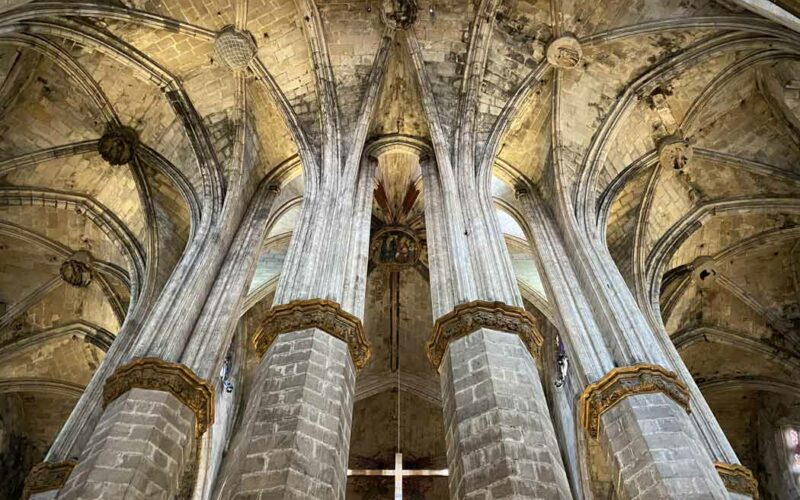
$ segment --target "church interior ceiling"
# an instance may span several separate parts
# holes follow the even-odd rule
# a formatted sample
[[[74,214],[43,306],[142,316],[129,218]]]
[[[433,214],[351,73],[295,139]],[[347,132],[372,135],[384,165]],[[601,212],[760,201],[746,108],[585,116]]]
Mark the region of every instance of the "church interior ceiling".
[[[433,143],[431,104],[438,110],[435,127],[454,143],[464,76],[468,74],[470,27],[487,3],[492,3],[491,31],[476,94],[476,171],[486,182],[525,304],[547,328],[559,328],[514,190],[524,184],[547,198],[554,189],[567,190],[577,218],[598,231],[636,299],[650,320],[662,322],[743,463],[758,473],[763,452],[755,426],[768,425],[768,410],[781,405],[800,412],[800,34],[758,18],[731,0],[507,0],[491,2],[421,0],[414,31],[399,32],[390,42],[367,142]],[[72,13],[69,2],[0,1],[0,448],[0,499],[19,494],[26,471],[42,458],[133,309],[157,298],[201,222],[201,207],[210,202],[208,157],[218,165],[221,192],[234,181],[256,185],[267,176],[279,175],[282,182],[242,311],[238,335],[248,339],[270,308],[302,209],[308,176],[337,175],[302,163],[303,155],[321,156],[326,101],[319,90],[301,2],[290,0],[92,0]],[[402,441],[410,466],[432,469],[446,467],[439,381],[423,349],[433,327],[425,213],[426,194],[418,159],[401,148],[376,158],[363,330],[373,347],[372,359],[357,380],[350,468],[391,468],[396,440]],[[343,156],[350,151],[383,33],[380,0],[308,0],[316,6],[327,42]],[[215,47],[215,35],[227,26],[243,26],[252,36],[256,54],[247,69],[235,74]],[[547,63],[547,44],[566,33],[580,42],[580,60],[569,70]],[[122,125],[135,131],[135,155],[122,166],[104,158],[124,153],[125,141],[103,151],[101,138]],[[348,499],[385,498],[392,486],[383,479],[359,478],[348,483]],[[246,173],[233,168],[237,127],[243,127],[257,166]],[[410,487],[416,498],[445,498],[447,482],[425,477]],[[243,343],[241,387],[247,397],[257,360],[248,341]],[[206,136],[210,151],[200,153],[190,127]],[[800,17],[800,1],[784,0],[775,3]]]

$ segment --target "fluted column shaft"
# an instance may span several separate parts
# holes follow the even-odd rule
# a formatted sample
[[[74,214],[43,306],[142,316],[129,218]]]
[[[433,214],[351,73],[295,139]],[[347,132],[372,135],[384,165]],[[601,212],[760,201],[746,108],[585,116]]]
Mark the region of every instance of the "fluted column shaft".
[[[137,337],[126,351],[111,360],[117,363],[97,372],[105,378],[94,380],[98,408],[105,406],[105,411],[95,411],[99,421],[81,454],[79,462],[61,491],[59,498],[107,498],[107,494],[119,498],[172,498],[182,489],[191,492],[196,478],[194,467],[202,434],[195,431],[199,418],[180,400],[170,393],[163,374],[145,375],[149,386],[132,389],[101,404],[100,397],[107,388],[109,372],[116,373],[120,366],[143,358],[154,359],[153,363],[169,363],[169,359],[183,361],[173,365],[187,370],[200,380],[212,379],[230,342],[230,336],[239,314],[239,307],[252,274],[253,266],[266,226],[265,219],[276,193],[264,184],[254,196],[250,209],[243,218],[242,201],[229,204],[229,211],[220,218],[236,222],[231,228],[213,230],[214,236],[201,237],[198,244],[204,245],[196,251],[190,250],[185,258],[196,255],[191,261],[194,271],[187,268],[186,273],[198,273],[203,276],[186,276],[179,272],[173,277],[192,285],[184,292],[200,304],[191,310],[174,311],[173,315],[183,315],[181,321],[186,323],[192,314],[196,323],[206,310],[212,312],[218,325],[211,329],[203,329],[202,339],[191,332],[172,342],[157,342],[150,336]],[[237,232],[238,222],[244,218],[245,222],[236,237],[242,245],[231,246],[232,255],[228,255],[229,245]],[[227,287],[227,294],[222,298],[210,292]],[[202,343],[202,348],[190,348],[186,353],[186,341],[191,340],[190,347]],[[164,295],[163,299],[175,303],[175,298]]]
[[[613,481],[619,498],[727,498],[727,492],[687,412],[689,395],[679,378],[669,371],[670,367],[616,268],[598,269],[602,261],[587,240],[566,221],[557,219],[536,196],[521,189],[519,199],[541,264],[547,287],[560,318],[562,336],[586,395],[597,397],[598,405],[592,406],[590,396],[578,411],[592,415],[583,424],[595,420],[594,427],[585,428],[589,439],[599,439],[613,471]],[[623,390],[624,397],[606,406],[604,399],[614,390]],[[653,377],[666,388],[674,389],[673,397],[668,397],[663,390],[648,386]]]
[[[350,345],[319,324],[304,327],[289,319],[291,325],[271,336],[259,365],[241,425],[224,460],[215,491],[215,498],[343,499],[345,493],[356,367]],[[271,314],[290,306],[333,309],[355,331],[360,331],[360,316],[363,312],[364,288],[369,240],[369,221],[374,180],[374,162],[367,159],[361,162],[355,185],[338,196],[318,191],[307,191],[298,227],[293,236]],[[339,239],[340,244],[312,245],[308,238],[318,238],[323,233]],[[271,324],[278,324],[278,319],[266,319],[256,338]],[[288,314],[291,318],[310,317],[313,313]],[[319,248],[323,253],[308,252],[307,248]]]
[[[451,497],[459,499],[472,498],[541,498],[556,499],[572,497],[535,360],[517,333],[486,326],[449,340],[442,357],[440,379],[443,397]],[[522,311],[518,290],[507,290],[501,275],[513,276],[507,251],[504,243],[497,246],[503,254],[500,259],[494,259],[491,253],[471,254],[468,239],[476,232],[485,235],[496,234],[482,217],[470,217],[469,229],[447,230],[454,221],[463,220],[461,203],[449,187],[443,186],[434,162],[423,162],[423,170],[433,312],[437,318],[458,317],[460,308],[470,301],[508,296],[515,303],[499,306],[500,311]],[[479,272],[469,266],[481,260],[487,260],[480,268],[497,274],[494,280],[485,280],[480,287],[476,280]],[[498,289],[486,290],[489,283],[495,283]],[[445,191],[450,197],[450,203],[444,203]],[[491,308],[499,303],[483,302]]]

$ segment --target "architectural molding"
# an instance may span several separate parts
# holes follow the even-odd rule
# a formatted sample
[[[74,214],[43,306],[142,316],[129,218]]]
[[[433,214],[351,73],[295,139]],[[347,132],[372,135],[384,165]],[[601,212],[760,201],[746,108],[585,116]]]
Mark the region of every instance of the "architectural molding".
[[[720,462],[715,462],[715,467],[723,482],[727,490],[731,492],[749,496],[754,500],[758,500],[758,483],[752,472],[747,468],[739,464],[731,464]]]
[[[35,465],[27,475],[23,492],[22,499],[26,500],[35,494],[49,491],[58,490],[65,484],[70,474],[77,463],[75,460],[68,460],[57,462],[43,462]]]
[[[606,116],[594,137],[579,169],[575,202],[578,208],[577,212],[582,215],[581,224],[594,224],[591,218],[594,214],[595,199],[606,151],[615,136],[614,132],[630,111],[639,101],[639,96],[651,86],[662,80],[677,70],[700,64],[712,57],[716,57],[721,52],[751,48],[786,48],[791,51],[790,46],[779,40],[769,41],[768,37],[725,33],[708,39],[690,49],[666,58],[650,70],[628,84]]]
[[[674,401],[690,413],[689,401],[690,397],[686,386],[675,373],[657,365],[649,364],[638,364],[630,366],[614,368],[599,380],[587,386],[580,397],[581,419],[581,424],[592,438],[598,437],[602,414],[624,399],[633,395],[649,393],[662,393]]]
[[[108,33],[98,30],[87,24],[83,24],[64,19],[56,21],[25,21],[13,25],[14,30],[35,34],[51,35],[55,34],[112,58],[131,68],[133,74],[143,80],[151,82],[161,89],[176,115],[181,121],[197,160],[203,185],[203,192],[213,214],[221,210],[222,200],[222,171],[208,132],[203,122],[180,81],[168,71],[126,42]]]
[[[699,229],[708,219],[728,213],[772,213],[781,212],[796,213],[800,212],[800,204],[797,199],[788,197],[765,197],[763,198],[732,198],[713,201],[699,205],[670,226],[655,243],[647,257],[645,282],[648,287],[648,296],[651,303],[657,303],[660,295],[660,279],[655,279],[663,275],[663,270],[671,257],[690,235]]]
[[[399,386],[400,390],[425,400],[438,406],[442,406],[442,397],[439,383],[436,379],[424,378],[407,371],[402,371],[398,374],[387,371],[379,372],[361,377],[357,380],[354,400],[357,402],[368,398],[385,391],[395,389]]]
[[[662,32],[690,29],[704,29],[709,28],[736,31],[774,36],[782,39],[791,40],[795,38],[795,34],[759,16],[734,15],[726,16],[701,16],[690,18],[684,17],[643,22],[632,25],[618,27],[596,33],[580,38],[581,45],[588,46],[608,43],[620,39]]]
[[[95,324],[80,319],[69,323],[36,331],[26,331],[23,335],[0,341],[0,364],[14,356],[31,349],[35,349],[45,343],[64,338],[79,336],[86,342],[99,348],[104,352],[108,351],[115,337],[112,333]]]
[[[136,296],[145,274],[146,260],[146,253],[136,237],[127,225],[111,210],[92,197],[69,192],[46,189],[6,187],[0,189],[0,206],[11,206],[15,207],[32,206],[47,206],[59,209],[69,209],[83,215],[107,236],[108,240],[119,252],[132,271],[131,278],[131,294]]]
[[[103,408],[120,396],[135,388],[165,392],[169,392],[190,409],[194,412],[196,437],[201,437],[214,421],[214,390],[208,382],[198,377],[194,372],[184,365],[155,358],[138,358],[120,367],[106,380],[103,390]]]
[[[536,330],[534,317],[527,311],[522,308],[508,305],[501,302],[492,302],[478,300],[456,306],[451,312],[441,317],[436,321],[430,339],[426,345],[427,355],[434,368],[438,371],[449,343],[483,328],[511,333],[519,335],[533,357],[538,359],[543,341],[542,335]]]
[[[359,318],[343,310],[337,302],[321,299],[312,299],[308,300],[296,300],[283,305],[274,306],[263,320],[253,338],[253,345],[260,358],[264,355],[278,335],[306,329],[315,328],[323,331],[347,343],[352,360],[357,370],[361,370],[367,363],[371,354],[370,346],[364,335],[362,324]]]
[[[35,377],[15,377],[13,378],[0,378],[0,394],[31,393],[52,394],[62,396],[68,398],[79,398],[86,389],[82,386],[65,380]]]
[[[215,33],[211,30],[171,17],[163,16],[143,10],[120,6],[100,4],[93,2],[65,1],[67,2],[49,2],[41,4],[23,5],[3,13],[0,17],[0,25],[4,26],[28,20],[66,16],[85,18],[95,17],[110,20],[122,21],[145,27],[183,34],[207,41],[213,41]]]
[[[756,391],[767,392],[784,395],[800,393],[800,383],[792,379],[778,378],[768,376],[756,375],[733,375],[731,376],[721,376],[699,380],[698,386],[706,398],[711,396],[725,393],[745,391]]]

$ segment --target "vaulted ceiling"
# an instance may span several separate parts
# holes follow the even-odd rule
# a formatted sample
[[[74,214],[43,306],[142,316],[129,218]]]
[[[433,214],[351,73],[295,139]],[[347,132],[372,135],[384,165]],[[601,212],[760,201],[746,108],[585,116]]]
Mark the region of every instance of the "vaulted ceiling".
[[[544,317],[552,317],[512,190],[520,180],[532,184],[546,197],[559,178],[583,224],[605,241],[640,305],[657,325],[662,321],[744,460],[756,460],[752,438],[743,433],[742,420],[756,419],[764,392],[796,387],[800,354],[800,35],[721,0],[506,0],[502,1],[420,0],[416,26],[391,38],[368,140],[393,134],[431,142],[438,129],[452,143],[469,89],[474,89],[476,169],[490,188],[524,296]],[[54,417],[37,425],[16,417],[2,424],[36,442],[41,454],[134,306],[155,300],[212,199],[242,173],[231,168],[237,123],[244,122],[258,159],[245,181],[254,184],[275,170],[289,171],[246,303],[252,324],[269,305],[299,212],[306,179],[316,175],[305,159],[319,155],[330,106],[319,85],[313,47],[323,47],[331,69],[343,155],[354,146],[352,142],[385,32],[380,0],[214,0],[59,2],[0,1],[0,360],[0,399],[18,415],[39,415],[46,406]],[[391,368],[388,331],[378,314],[387,306],[388,278],[378,269],[370,274],[365,325],[379,347],[373,377]],[[402,279],[406,308],[423,313],[403,318],[411,350],[427,337],[431,321],[424,273],[408,269]],[[232,72],[215,49],[216,34],[229,24],[251,33],[257,57],[243,73]],[[113,167],[98,154],[98,141],[110,128],[131,127],[140,141],[135,161]],[[579,39],[583,55],[576,68],[553,68],[544,56],[549,42],[567,34]],[[684,139],[694,154],[680,171],[659,164],[659,143],[672,134]],[[90,255],[91,283],[76,286],[62,279],[62,266],[82,251]],[[436,381],[421,359],[404,384],[419,397],[436,392]],[[380,408],[389,393],[377,391],[364,398]],[[798,14],[800,3],[787,0],[777,3]],[[424,188],[414,214],[421,218]],[[413,364],[419,351],[402,354]],[[486,53],[481,60],[472,40]]]

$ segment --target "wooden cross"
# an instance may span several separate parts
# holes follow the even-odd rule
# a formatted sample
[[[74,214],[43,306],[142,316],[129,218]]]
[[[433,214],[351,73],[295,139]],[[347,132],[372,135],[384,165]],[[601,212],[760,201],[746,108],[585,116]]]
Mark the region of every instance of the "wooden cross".
[[[403,477],[414,476],[435,476],[444,477],[448,476],[448,469],[434,470],[422,469],[408,470],[404,470],[402,464],[402,453],[395,453],[395,469],[348,469],[348,476],[393,476],[395,485],[394,490],[394,500],[402,500],[402,485]]]

